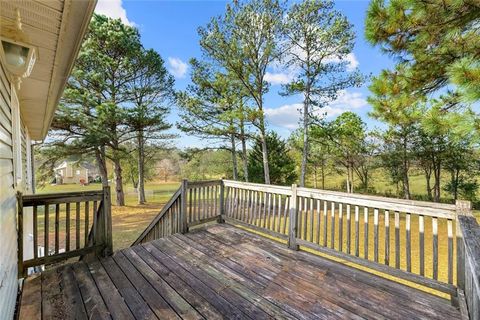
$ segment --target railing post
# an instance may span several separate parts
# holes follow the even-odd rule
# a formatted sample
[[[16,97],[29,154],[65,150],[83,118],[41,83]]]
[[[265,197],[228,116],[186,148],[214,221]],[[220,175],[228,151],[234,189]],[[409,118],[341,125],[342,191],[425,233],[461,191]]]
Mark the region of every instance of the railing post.
[[[188,224],[187,217],[188,219],[187,208],[187,198],[188,184],[188,180],[183,178],[181,188],[181,210],[180,214],[181,224],[181,233],[187,233],[188,231]]]
[[[465,250],[464,246],[463,237],[459,221],[458,216],[472,216],[472,209],[470,201],[460,200],[456,200],[456,220],[457,254],[457,287],[462,290],[465,290]]]
[[[111,209],[111,195],[109,186],[103,186],[103,197],[102,201],[103,205],[104,233],[105,249],[103,253],[105,257],[106,256],[111,255],[113,252],[112,224]]]
[[[220,200],[219,198],[220,213],[218,221],[218,223],[223,223],[225,222],[224,218],[225,212],[225,191],[224,180],[223,177],[220,183],[220,195],[219,193]]]
[[[18,223],[17,240],[18,252],[17,250],[18,258],[18,278],[21,278],[26,277],[26,273],[24,269],[23,262],[23,196],[21,192],[17,192],[17,204],[18,210],[17,215],[18,219],[17,223]]]
[[[291,188],[292,193],[291,195],[289,213],[289,228],[288,247],[293,250],[298,250],[298,246],[296,242],[297,228],[297,209],[298,205],[297,192],[297,185],[293,184]]]

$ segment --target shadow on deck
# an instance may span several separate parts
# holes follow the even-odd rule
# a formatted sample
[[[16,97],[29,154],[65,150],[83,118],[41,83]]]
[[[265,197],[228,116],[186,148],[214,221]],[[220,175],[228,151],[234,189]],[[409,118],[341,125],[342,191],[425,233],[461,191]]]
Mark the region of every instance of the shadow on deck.
[[[26,279],[21,302],[20,319],[235,319],[283,319],[358,319],[362,318],[419,319],[460,319],[460,313],[449,301],[404,285],[304,252],[291,250],[273,241],[228,224],[217,224],[185,234],[177,234],[142,244],[117,252],[111,257],[63,265]]]

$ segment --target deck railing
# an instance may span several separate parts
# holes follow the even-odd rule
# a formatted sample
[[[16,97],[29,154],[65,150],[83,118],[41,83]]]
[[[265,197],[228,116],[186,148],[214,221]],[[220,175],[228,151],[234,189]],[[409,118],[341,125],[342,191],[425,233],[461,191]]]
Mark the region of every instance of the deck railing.
[[[156,239],[177,232],[186,232],[190,226],[216,220],[229,222],[262,232],[286,241],[289,247],[296,250],[300,247],[312,249],[341,259],[449,294],[460,304],[464,292],[469,309],[479,308],[480,229],[471,215],[470,202],[458,200],[456,205],[388,198],[304,188],[257,184],[226,180],[202,182],[189,182],[184,180],[181,187],[160,214],[134,244]],[[166,228],[162,220],[169,221],[178,219],[176,228]]]
[[[18,267],[19,277],[26,276],[28,268],[52,264],[71,258],[84,256],[88,254],[107,255],[112,252],[111,205],[109,186],[102,189],[104,190],[64,193],[25,195],[18,193]],[[33,237],[32,248],[24,248],[24,237]],[[26,259],[23,254],[27,252],[33,252],[33,256]],[[25,229],[32,230],[32,234],[26,234]]]
[[[471,214],[468,206],[461,206],[458,211],[457,246],[458,276],[457,283],[459,295],[459,302],[464,314],[468,311],[470,319],[480,320],[480,228],[476,220]],[[467,303],[462,305],[462,301]]]
[[[191,227],[211,221],[218,220],[221,214],[220,208],[223,208],[222,195],[223,189],[221,180],[217,180],[196,182],[189,182],[184,179],[181,186],[175,193],[159,213],[137,239],[133,244],[134,245],[161,238],[176,233],[184,233]]]

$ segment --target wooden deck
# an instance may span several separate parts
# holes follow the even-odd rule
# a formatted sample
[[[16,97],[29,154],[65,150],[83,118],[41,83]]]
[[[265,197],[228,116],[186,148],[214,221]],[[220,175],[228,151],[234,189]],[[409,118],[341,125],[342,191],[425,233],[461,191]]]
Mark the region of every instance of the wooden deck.
[[[20,319],[232,319],[362,319],[456,319],[461,317],[459,311],[450,305],[449,301],[305,252],[290,250],[283,245],[227,224],[218,224],[183,235],[178,234],[123,250],[108,258],[64,265],[47,271],[37,276],[27,278],[22,297]]]

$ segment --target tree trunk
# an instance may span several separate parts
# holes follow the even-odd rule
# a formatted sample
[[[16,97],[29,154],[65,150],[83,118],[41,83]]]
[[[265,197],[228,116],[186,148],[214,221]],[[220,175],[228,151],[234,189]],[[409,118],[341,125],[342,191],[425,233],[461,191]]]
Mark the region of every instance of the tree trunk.
[[[102,146],[99,148],[95,148],[95,153],[96,161],[100,171],[100,174],[102,182],[102,187],[108,186],[108,174],[106,164],[105,148],[106,147]]]
[[[247,150],[245,132],[243,117],[240,122],[240,132],[241,136],[242,152],[242,160],[243,164],[244,178],[247,183],[249,181],[248,166],[248,161]]]
[[[431,169],[429,168],[425,168],[424,170],[425,174],[426,182],[427,195],[429,200],[432,201],[433,199],[431,184],[431,180],[430,182],[431,176]]]
[[[314,178],[314,188],[316,189],[318,188],[317,175],[317,166],[315,165],[313,166]]]
[[[406,138],[404,138],[403,145],[403,190],[405,199],[410,199],[411,197],[409,185],[409,176],[408,178],[409,167],[407,151],[407,142]]]
[[[234,180],[238,180],[238,170],[236,152],[235,137],[233,133],[231,136],[231,150],[233,169],[233,178]]]
[[[325,189],[325,160],[326,159],[322,158],[321,167],[321,171],[322,185],[322,189]]]
[[[440,166],[441,164],[439,160],[437,164],[436,160],[434,163],[434,172],[433,170],[434,176],[434,202],[440,202],[441,180],[440,182],[441,176],[440,178],[441,172],[441,168]]]
[[[264,172],[264,176],[265,184],[270,184],[270,174],[269,170],[268,153],[267,141],[264,115],[263,112],[263,108],[261,104],[259,107],[260,113],[260,125],[259,123],[260,136],[262,147],[262,155]]]
[[[122,170],[121,166],[120,161],[117,157],[113,160],[114,164],[115,183],[116,199],[116,205],[119,206],[124,206],[125,204],[125,200],[123,188],[123,183]]]
[[[350,193],[350,168],[351,167],[347,166],[347,178],[346,189],[347,193]]]
[[[145,162],[145,155],[143,131],[138,132],[137,141],[138,145],[137,149],[138,153],[138,164],[137,162],[138,170],[138,204],[144,204],[146,201],[144,184],[145,182],[144,168]]]
[[[307,92],[304,104],[303,111],[303,148],[302,153],[301,170],[300,183],[300,187],[305,187],[306,167],[307,167],[309,147],[308,132],[309,121],[308,116],[308,107],[309,109],[308,100],[308,92]]]

